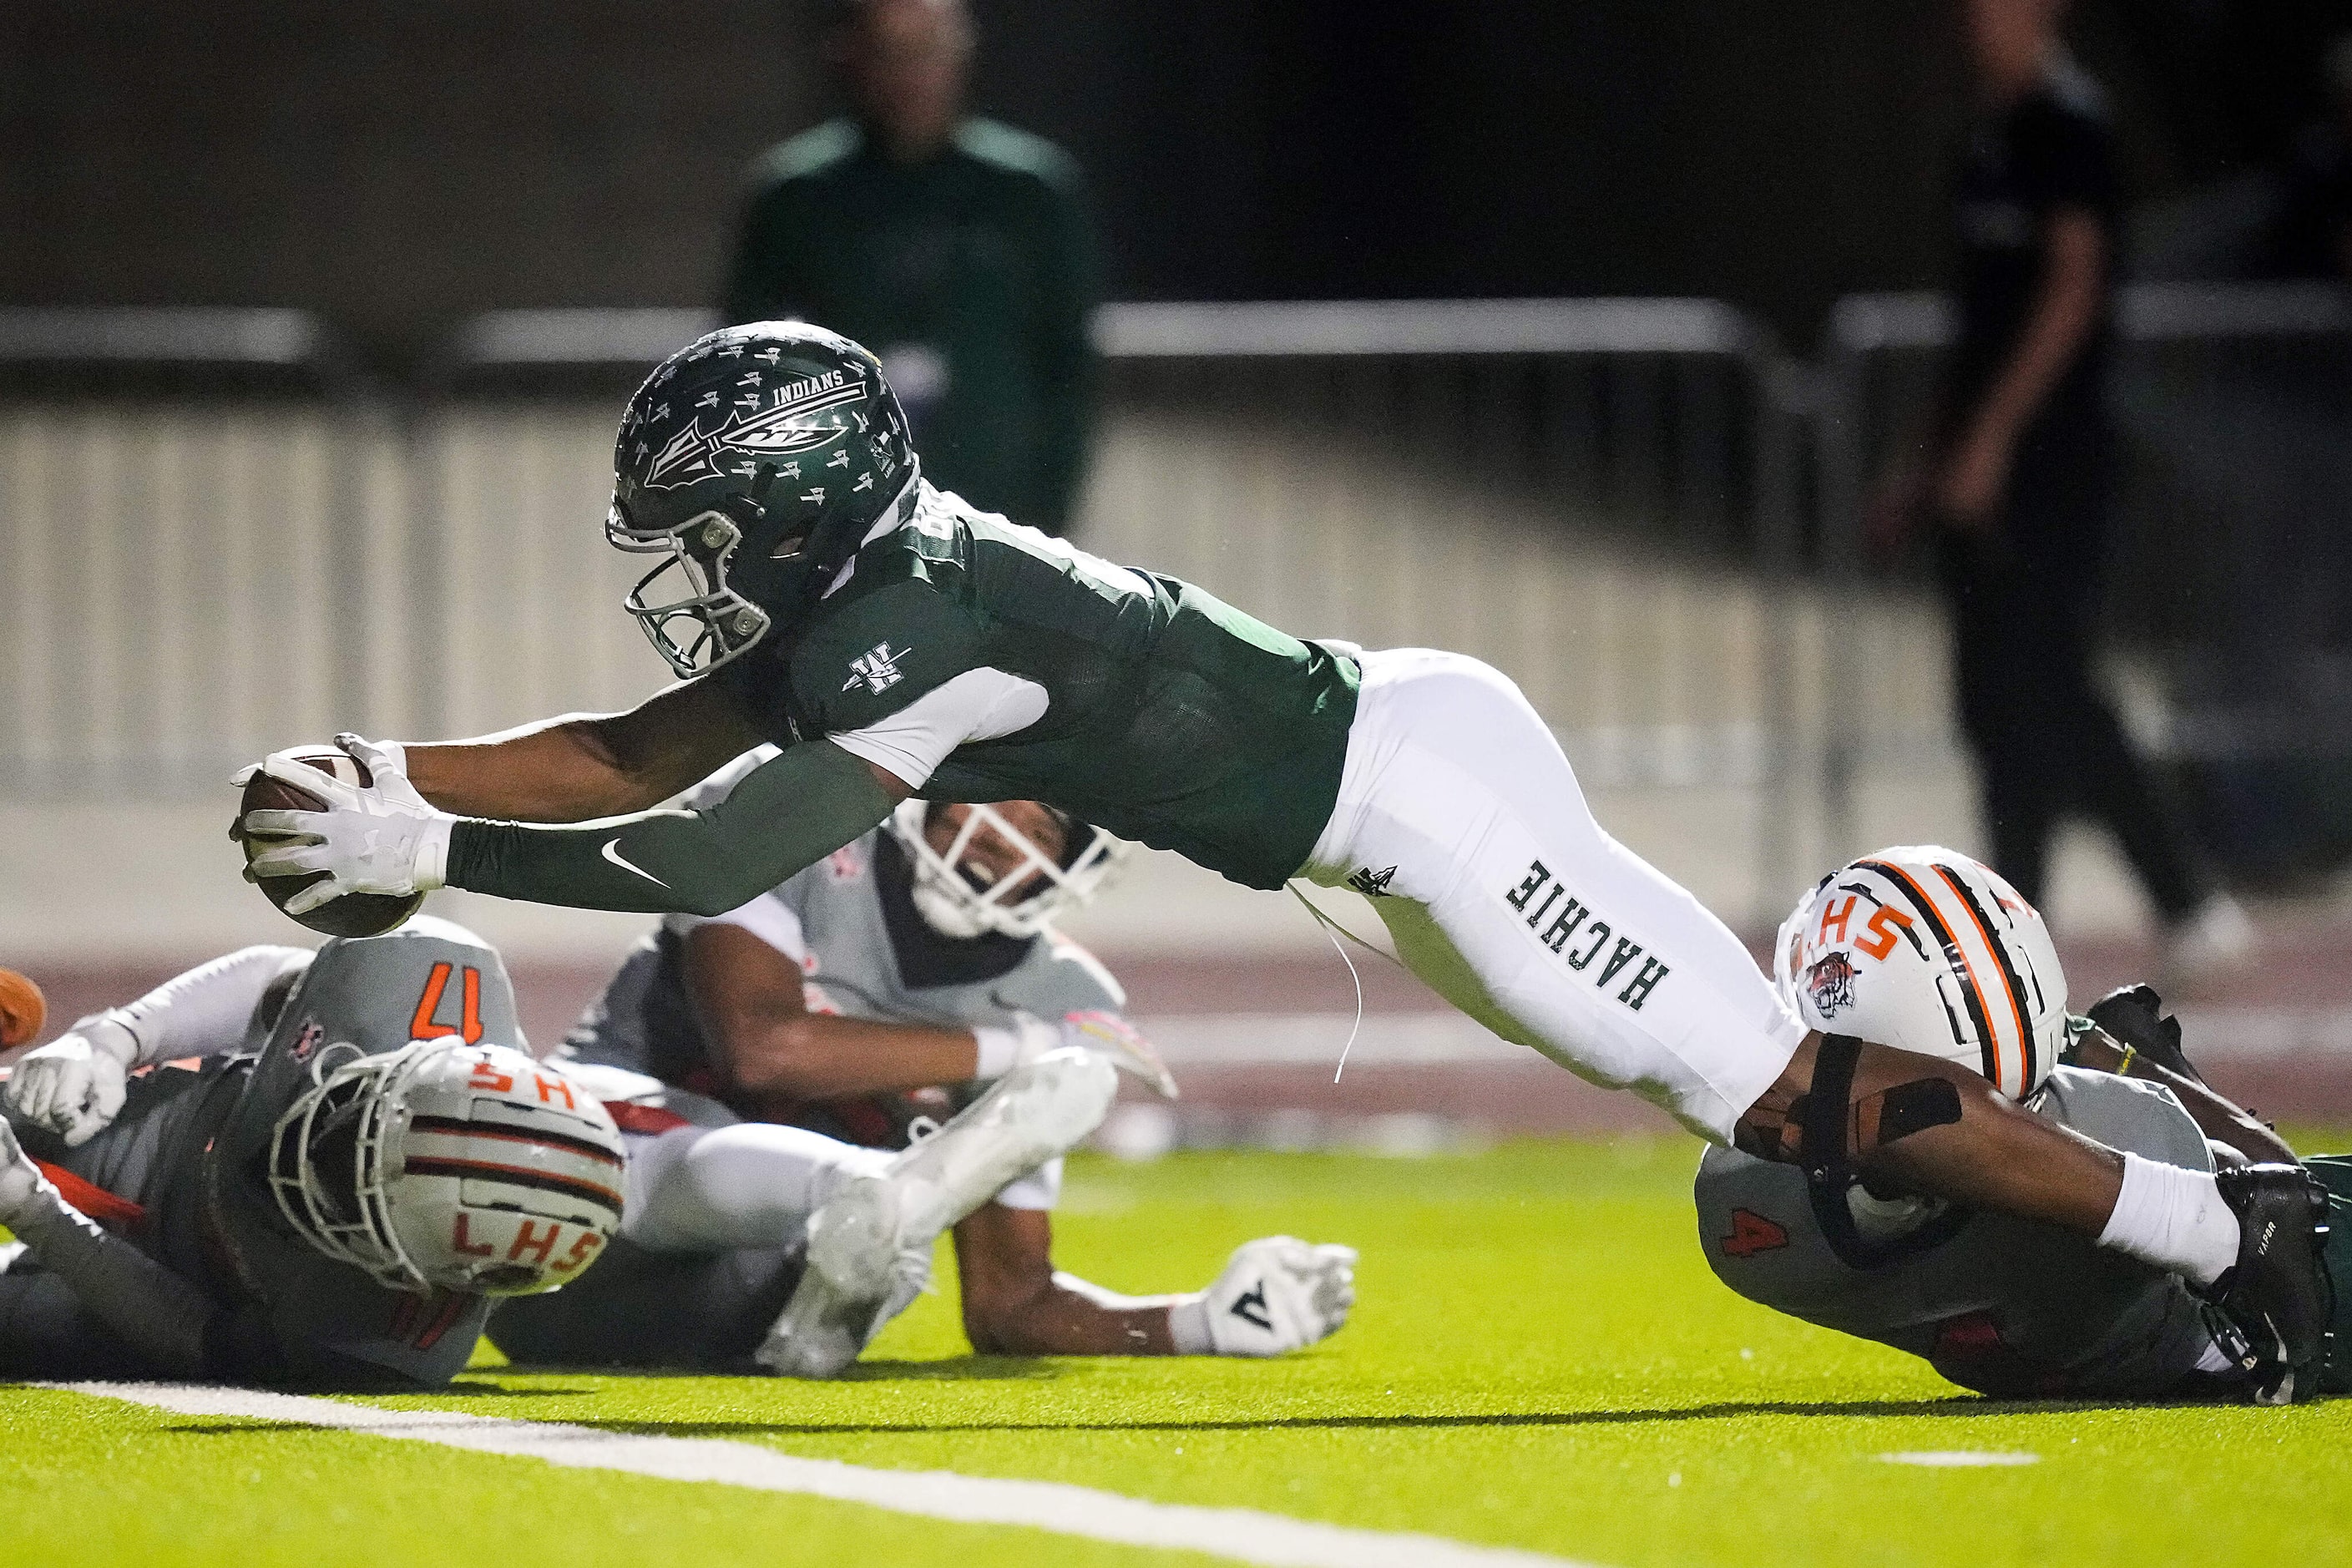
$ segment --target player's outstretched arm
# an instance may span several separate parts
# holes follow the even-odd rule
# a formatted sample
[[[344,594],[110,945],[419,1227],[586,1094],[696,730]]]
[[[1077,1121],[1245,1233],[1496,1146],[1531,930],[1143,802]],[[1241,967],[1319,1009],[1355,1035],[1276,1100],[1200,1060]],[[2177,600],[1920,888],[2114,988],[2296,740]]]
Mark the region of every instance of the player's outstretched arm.
[[[644,812],[677,795],[762,742],[722,688],[707,679],[671,686],[626,713],[567,715],[477,739],[406,745],[406,766],[411,782],[426,802],[454,815],[535,823],[570,823]]]
[[[896,777],[825,740],[794,745],[748,773],[724,801],[696,810],[650,812],[623,819],[562,828],[459,817],[448,841],[446,884],[517,900],[587,908],[719,915],[732,910],[880,824],[909,792]]]
[[[619,910],[723,915],[877,825],[910,792],[898,778],[824,740],[793,746],[746,775],[726,800],[697,810],[656,811],[572,826],[548,826],[450,815],[425,800],[407,777],[399,750],[341,735],[336,742],[365,763],[373,780],[364,789],[312,771],[290,753],[275,754],[260,766],[327,801],[327,811],[253,810],[239,820],[242,834],[268,845],[247,863],[250,880],[325,872],[287,901],[287,911],[298,916],[347,892],[402,895],[451,885],[523,901]]]
[[[1045,1210],[1014,1209],[992,1202],[960,1222],[953,1231],[964,1327],[974,1350],[983,1354],[1165,1355],[1176,1353],[1169,1321],[1172,1297],[1125,1298],[1055,1271],[1051,1259],[1051,1215]]]
[[[1142,1298],[1124,1296],[1052,1268],[1050,1215],[992,1203],[967,1217],[954,1231],[966,1332],[977,1352],[1002,1354],[1210,1354],[1267,1357],[1312,1345],[1339,1330],[1354,1302],[1354,1248],[1312,1245],[1287,1237],[1264,1237],[1238,1247],[1219,1279],[1202,1292]]]
[[[67,1034],[24,1057],[9,1078],[4,1093],[8,1109],[26,1121],[59,1134],[69,1147],[78,1147],[113,1121],[125,1101],[128,1074],[167,1060],[214,1056],[238,1047],[263,994],[278,977],[298,973],[310,956],[300,948],[257,946],[239,950],[176,976],[127,1005],[81,1018]]]

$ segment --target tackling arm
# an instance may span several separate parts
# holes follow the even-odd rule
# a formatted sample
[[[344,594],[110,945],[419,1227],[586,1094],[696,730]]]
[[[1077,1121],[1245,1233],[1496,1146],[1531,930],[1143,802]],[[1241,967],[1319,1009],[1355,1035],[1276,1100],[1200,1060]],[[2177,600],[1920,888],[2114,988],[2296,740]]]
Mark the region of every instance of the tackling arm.
[[[874,1022],[813,1014],[807,1010],[801,967],[794,959],[741,926],[713,921],[690,931],[684,943],[685,974],[695,1008],[732,1088],[748,1099],[821,1100],[964,1081],[978,1077],[978,1042],[972,1030]]]
[[[236,1048],[246,1037],[248,1023],[273,982],[300,973],[310,954],[290,947],[256,946],[238,951],[178,975],[129,1005],[83,1018],[67,1034],[23,1058],[6,1082],[7,1107],[26,1121],[60,1134],[69,1146],[79,1146],[112,1121],[124,1104],[126,1076],[140,1068],[183,1058],[213,1056]]]

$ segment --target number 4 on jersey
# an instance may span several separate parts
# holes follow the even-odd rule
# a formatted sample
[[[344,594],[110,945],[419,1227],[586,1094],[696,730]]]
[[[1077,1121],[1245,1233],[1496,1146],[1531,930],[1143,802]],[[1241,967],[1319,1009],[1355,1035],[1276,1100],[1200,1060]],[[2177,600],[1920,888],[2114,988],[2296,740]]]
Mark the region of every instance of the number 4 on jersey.
[[[1789,1245],[1788,1232],[1781,1225],[1746,1208],[1736,1208],[1732,1215],[1733,1228],[1730,1234],[1723,1238],[1720,1245],[1725,1255],[1744,1259],[1759,1252],[1782,1248]]]

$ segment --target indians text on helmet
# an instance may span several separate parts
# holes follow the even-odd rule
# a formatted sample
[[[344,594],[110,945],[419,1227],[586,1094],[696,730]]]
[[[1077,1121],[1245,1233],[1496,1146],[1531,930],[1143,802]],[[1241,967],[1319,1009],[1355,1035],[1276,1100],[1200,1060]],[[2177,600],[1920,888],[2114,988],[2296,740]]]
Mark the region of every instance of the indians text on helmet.
[[[720,471],[713,458],[722,450],[782,455],[807,451],[851,428],[842,414],[829,412],[843,405],[859,402],[867,395],[862,379],[850,381],[841,370],[832,370],[769,389],[763,387],[764,372],[748,372],[738,380],[742,390],[727,406],[729,421],[714,433],[703,433],[698,417],[685,426],[656,455],[641,483],[649,489],[667,489],[709,478]],[[697,406],[721,406],[719,392],[713,390]],[[862,427],[865,417],[854,410],[845,417]],[[642,461],[648,449],[641,441],[637,455]],[[665,411],[656,407],[653,417],[659,420]]]

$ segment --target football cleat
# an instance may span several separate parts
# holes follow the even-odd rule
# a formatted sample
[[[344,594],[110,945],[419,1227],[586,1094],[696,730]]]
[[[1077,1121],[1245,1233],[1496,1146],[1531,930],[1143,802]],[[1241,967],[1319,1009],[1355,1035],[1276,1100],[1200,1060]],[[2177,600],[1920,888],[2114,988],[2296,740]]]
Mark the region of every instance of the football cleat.
[[[2256,1404],[2284,1405],[2312,1396],[2326,1347],[2335,1293],[2321,1256],[2328,1234],[2326,1190],[2300,1165],[2269,1163],[2229,1167],[2215,1173],[2220,1193],[2240,1221],[2242,1237],[2238,1260],[2204,1291],[2236,1332],[2216,1340],[2249,1378]]]
[[[2090,1019],[2116,1041],[2130,1048],[2134,1053],[2198,1084],[2205,1082],[2186,1057],[2181,1042],[2181,1027],[2178,1017],[2162,1014],[2162,1000],[2151,986],[2141,984],[2119,987],[2106,994],[2088,1010]]]
[[[929,1282],[931,1252],[939,1236],[1016,1179],[1071,1148],[1099,1124],[1117,1092],[1118,1071],[1101,1053],[1066,1047],[1046,1053],[1008,1073],[943,1128],[898,1155],[882,1174],[852,1178],[807,1221],[807,1266],[802,1282],[753,1359],[782,1375],[818,1378],[838,1375]]]

